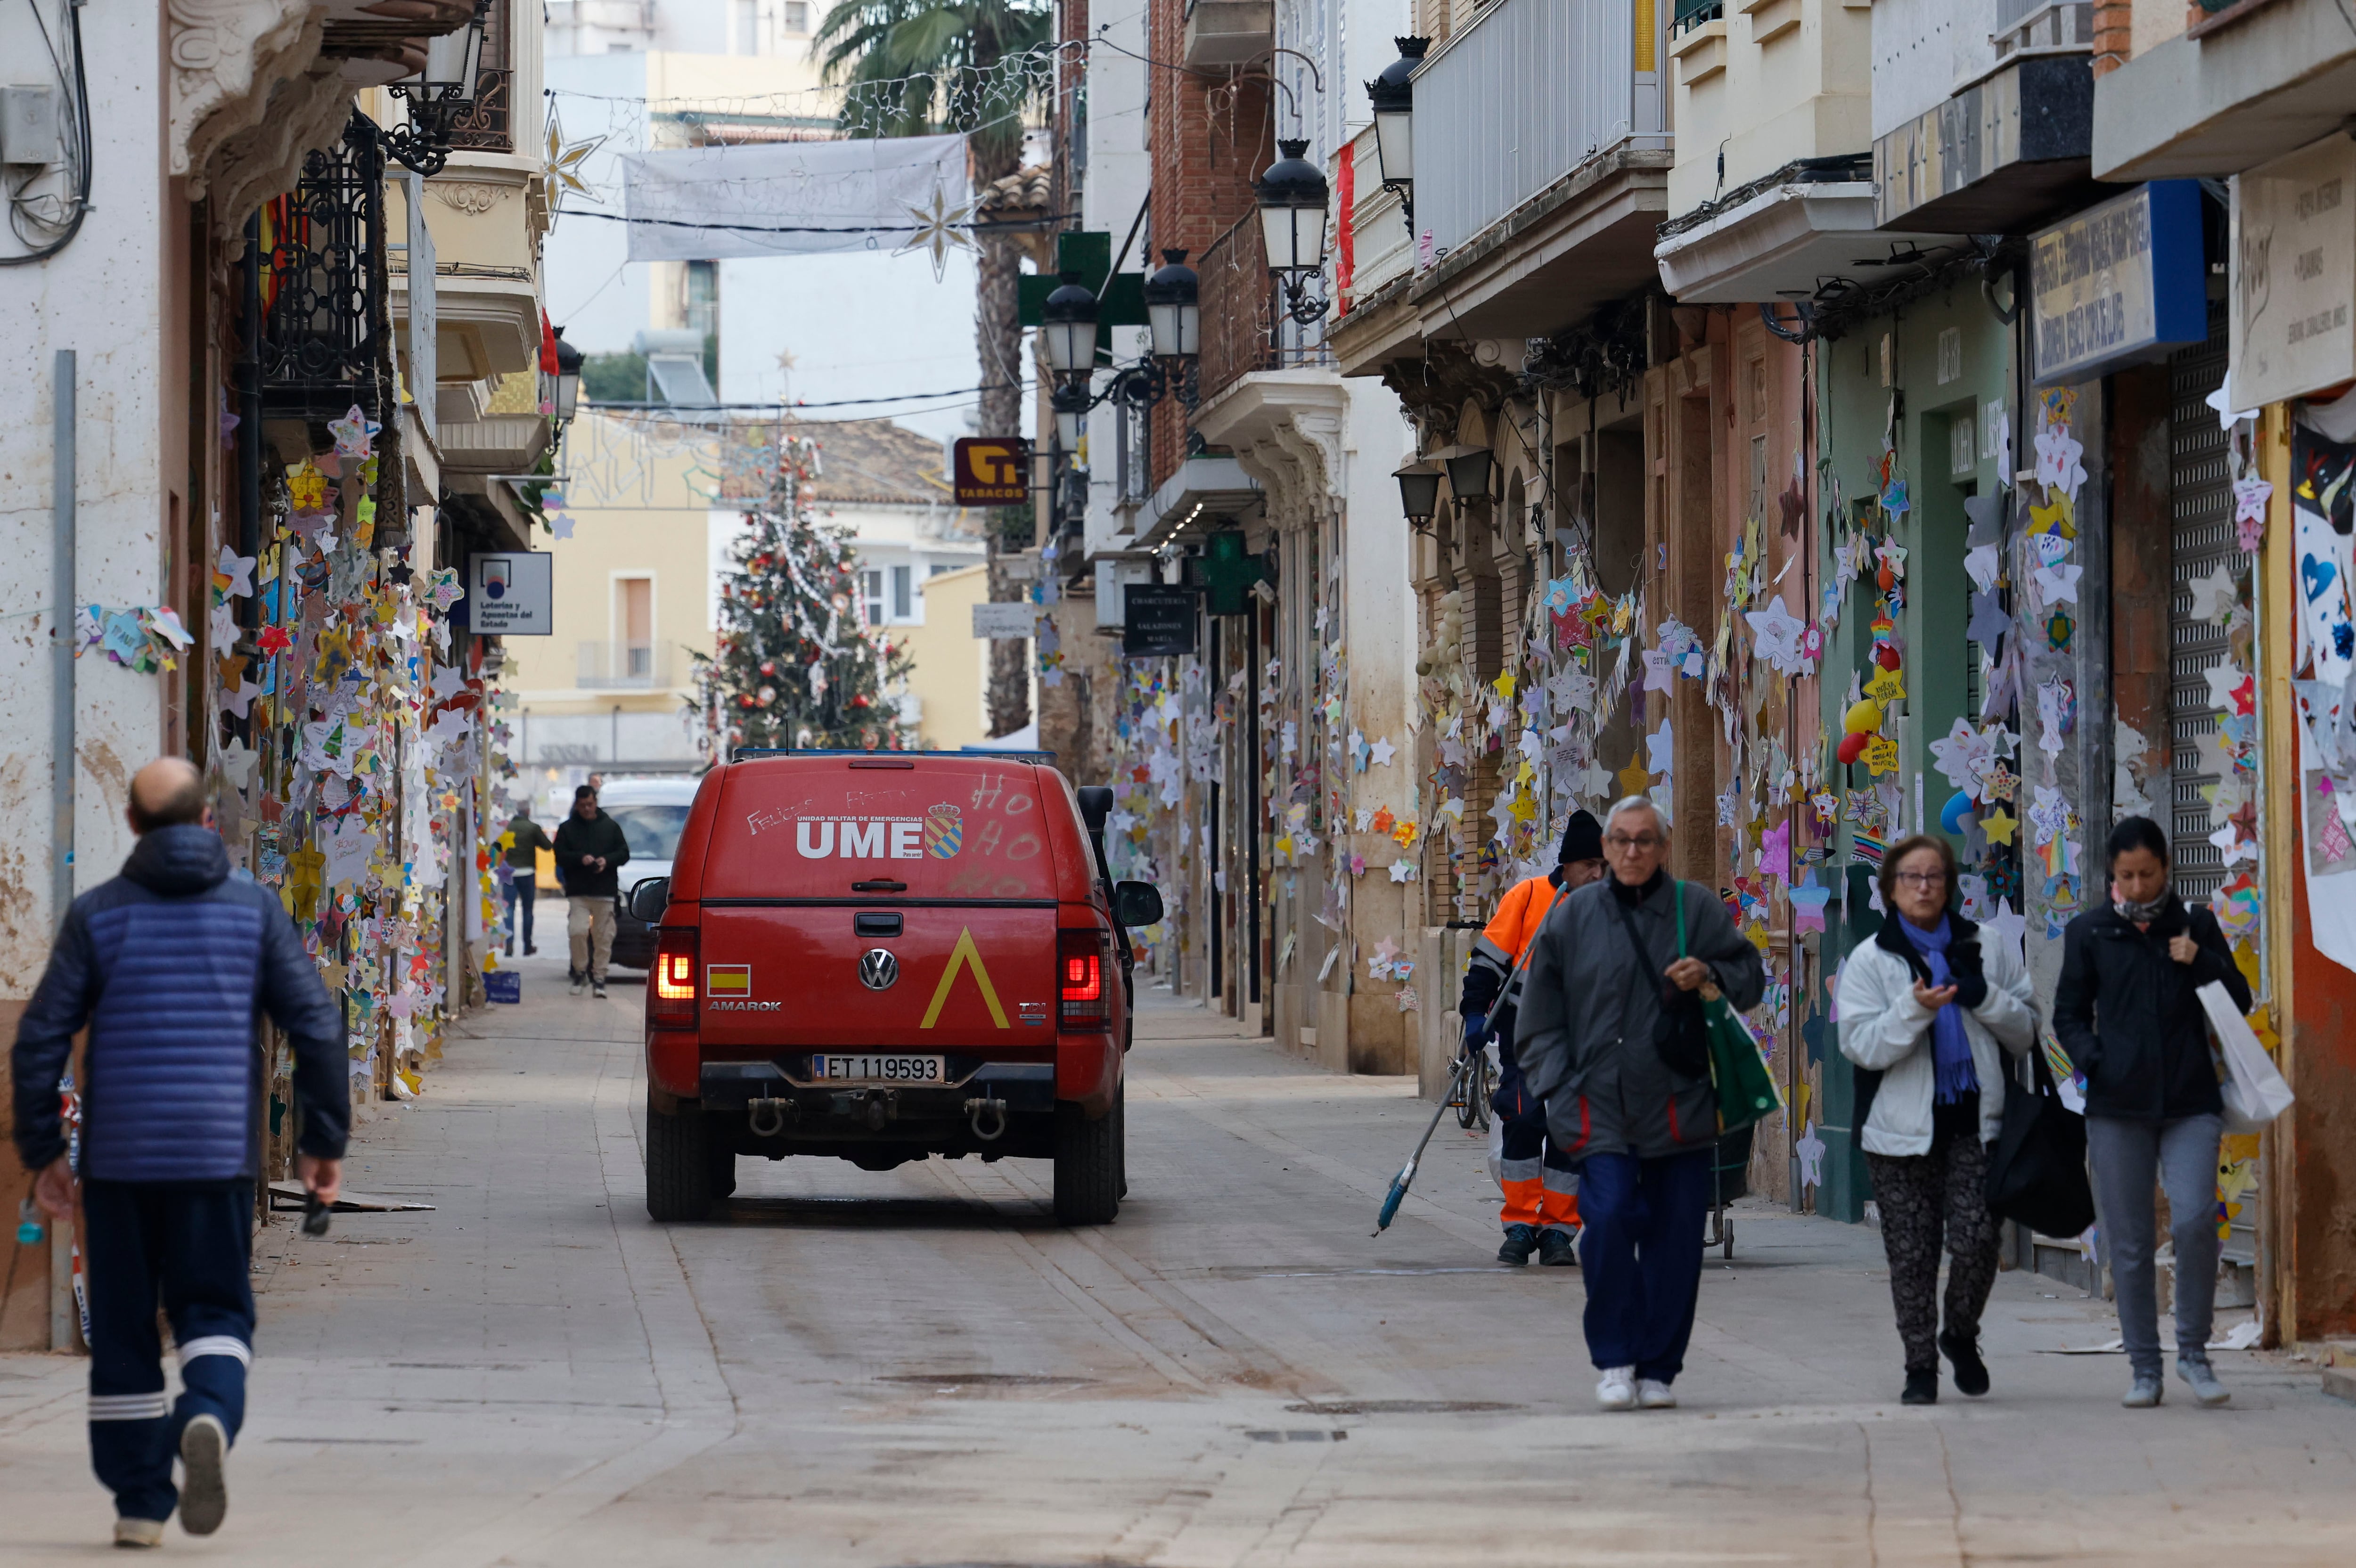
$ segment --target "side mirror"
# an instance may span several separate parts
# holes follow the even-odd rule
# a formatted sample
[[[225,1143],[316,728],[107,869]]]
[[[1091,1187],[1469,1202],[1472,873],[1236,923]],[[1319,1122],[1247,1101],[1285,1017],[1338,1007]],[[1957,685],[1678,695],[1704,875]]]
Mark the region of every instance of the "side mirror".
[[[1112,904],[1114,920],[1125,928],[1149,926],[1162,921],[1165,906],[1157,887],[1148,882],[1125,880],[1114,885]]]
[[[633,918],[648,925],[658,924],[667,908],[669,898],[670,878],[648,878],[634,885],[627,897],[627,908]]]
[[[1091,835],[1102,836],[1113,805],[1114,792],[1109,786],[1082,786],[1076,790],[1076,800],[1087,829]]]

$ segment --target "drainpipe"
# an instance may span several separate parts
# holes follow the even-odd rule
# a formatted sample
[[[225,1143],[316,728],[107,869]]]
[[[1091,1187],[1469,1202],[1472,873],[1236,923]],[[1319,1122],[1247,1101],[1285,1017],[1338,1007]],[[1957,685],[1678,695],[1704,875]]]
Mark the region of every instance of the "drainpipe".
[[[55,353],[53,389],[53,661],[54,667],[52,752],[54,921],[60,926],[74,895],[76,760],[76,710],[75,649],[78,611],[76,485],[77,463],[76,352],[67,348]]]
[[[52,850],[54,923],[59,930],[74,896],[74,867],[77,742],[75,644],[77,640],[77,376],[75,350],[56,351],[53,376],[53,578],[51,594],[53,650],[52,781],[53,803]],[[48,1312],[51,1349],[72,1350],[77,1345],[78,1316],[72,1287],[73,1221],[50,1225]]]

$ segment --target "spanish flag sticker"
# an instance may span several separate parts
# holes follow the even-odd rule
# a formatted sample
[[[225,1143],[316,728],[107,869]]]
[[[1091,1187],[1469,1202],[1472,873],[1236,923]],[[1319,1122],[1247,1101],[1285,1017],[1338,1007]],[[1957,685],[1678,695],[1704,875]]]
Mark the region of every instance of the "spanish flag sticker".
[[[706,994],[712,997],[749,997],[751,994],[750,965],[709,965],[706,970]]]

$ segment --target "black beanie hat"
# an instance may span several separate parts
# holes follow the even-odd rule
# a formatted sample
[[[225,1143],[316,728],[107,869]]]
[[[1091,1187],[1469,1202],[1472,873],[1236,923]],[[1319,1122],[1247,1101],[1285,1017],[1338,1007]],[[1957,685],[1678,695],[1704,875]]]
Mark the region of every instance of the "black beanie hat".
[[[1603,856],[1601,827],[1590,812],[1580,808],[1570,816],[1558,858],[1558,863],[1601,859]]]

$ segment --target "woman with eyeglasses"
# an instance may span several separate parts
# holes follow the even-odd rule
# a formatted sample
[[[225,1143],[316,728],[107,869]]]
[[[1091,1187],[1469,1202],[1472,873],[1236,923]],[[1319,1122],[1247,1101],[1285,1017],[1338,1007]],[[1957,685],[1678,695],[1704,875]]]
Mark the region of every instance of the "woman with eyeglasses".
[[[2218,981],[2244,1014],[2252,1007],[2253,996],[2214,916],[2207,908],[2189,909],[2172,891],[2167,835],[2148,817],[2120,820],[2108,843],[2112,901],[2076,915],[2065,932],[2063,962],[2053,1007],[2055,1035],[2085,1083],[2086,1135],[2100,1225],[2132,1379],[2123,1404],[2146,1409],[2161,1403],[2163,1359],[2156,1301],[2156,1186],[2167,1191],[2175,1253],[2174,1296],[2179,1373],[2202,1405],[2222,1405],[2231,1397],[2210,1366],[2208,1349],[2219,1254],[2215,1189],[2223,1108],[2199,987]]]
[[[1955,852],[1944,837],[1917,834],[1890,848],[1878,880],[1887,914],[1873,938],[1849,953],[1836,987],[1840,1050],[1859,1069],[1854,1114],[1879,1213],[1904,1362],[1903,1404],[1936,1403],[1940,1351],[1946,1353],[1958,1391],[1976,1397],[1989,1391],[1989,1376],[1978,1347],[1979,1322],[1998,1269],[2000,1229],[1986,1200],[1987,1149],[2001,1131],[2006,1062],[1999,1047],[2020,1055],[2035,1040],[2032,987],[2024,965],[2003,943],[1982,948],[1978,927],[1952,908],[1957,884]],[[1949,1259],[1943,1331],[1937,1290],[1942,1250]]]

